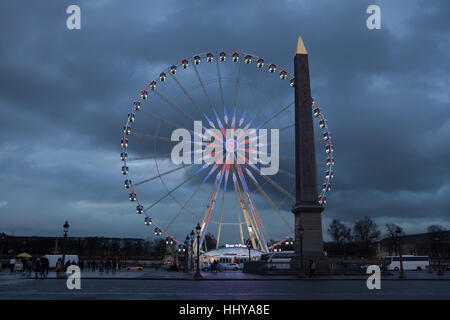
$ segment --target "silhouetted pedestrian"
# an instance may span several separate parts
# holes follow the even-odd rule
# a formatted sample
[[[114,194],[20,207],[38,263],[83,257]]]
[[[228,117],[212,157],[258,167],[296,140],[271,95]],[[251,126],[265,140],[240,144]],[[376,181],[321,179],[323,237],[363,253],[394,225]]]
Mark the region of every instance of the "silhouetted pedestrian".
[[[316,266],[315,262],[312,260],[310,260],[309,268],[310,272],[310,276],[313,276],[315,272]]]
[[[49,266],[49,262],[48,258],[44,257],[43,256],[41,260],[42,266],[42,273],[43,277],[48,277]]]
[[[40,273],[41,266],[41,262],[40,258],[37,258],[34,262],[33,267],[35,274],[35,279],[39,278],[38,277],[39,272]]]

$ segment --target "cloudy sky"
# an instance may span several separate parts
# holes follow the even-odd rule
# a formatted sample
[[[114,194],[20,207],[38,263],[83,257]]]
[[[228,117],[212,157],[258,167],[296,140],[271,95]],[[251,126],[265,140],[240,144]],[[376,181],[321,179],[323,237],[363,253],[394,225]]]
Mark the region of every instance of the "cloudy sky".
[[[2,133],[0,159],[0,232],[18,235],[59,235],[66,219],[71,225],[70,234],[80,236],[93,235],[143,237],[151,236],[152,231],[145,227],[129,201],[120,171],[119,144],[123,125],[133,100],[141,89],[162,70],[183,58],[196,53],[221,50],[245,51],[265,58],[292,71],[297,38],[301,34],[309,53],[312,93],[323,108],[333,134],[336,160],[335,177],[323,217],[324,231],[332,218],[339,218],[349,225],[362,216],[372,216],[380,226],[390,221],[401,225],[407,233],[424,232],[428,225],[438,223],[450,229],[450,149],[448,141],[450,134],[450,1],[445,1],[222,1],[98,1],[3,1],[0,6],[0,121]],[[381,30],[368,30],[366,8],[373,3],[381,7]],[[66,9],[72,3],[81,7],[81,30],[68,30]],[[171,232],[182,240],[196,221],[192,216],[172,227]],[[267,212],[266,228],[270,229],[272,219]],[[165,192],[153,183],[151,192]],[[274,229],[273,238],[282,236],[282,231]],[[175,203],[168,201],[166,209]]]

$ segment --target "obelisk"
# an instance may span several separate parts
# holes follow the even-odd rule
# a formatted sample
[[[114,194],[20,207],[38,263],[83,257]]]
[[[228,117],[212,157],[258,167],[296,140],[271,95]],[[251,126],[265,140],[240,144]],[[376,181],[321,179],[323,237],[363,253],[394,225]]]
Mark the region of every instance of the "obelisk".
[[[312,261],[315,263],[317,272],[327,270],[327,264],[323,249],[321,214],[323,208],[318,201],[318,193],[316,164],[314,131],[312,113],[312,102],[308,61],[308,54],[301,37],[299,35],[297,49],[294,59],[295,113],[295,149],[296,165],[295,169],[296,185],[296,203],[292,210],[295,215],[295,250],[298,258],[303,260],[303,269],[307,274]],[[301,225],[303,229],[302,241],[299,229]],[[300,254],[302,251],[302,258]]]

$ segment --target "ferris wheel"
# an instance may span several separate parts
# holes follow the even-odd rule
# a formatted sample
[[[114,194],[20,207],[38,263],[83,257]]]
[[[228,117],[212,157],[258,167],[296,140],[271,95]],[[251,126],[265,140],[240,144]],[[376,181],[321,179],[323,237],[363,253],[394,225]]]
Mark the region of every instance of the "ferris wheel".
[[[234,241],[243,244],[250,240],[253,248],[266,252],[293,236],[293,217],[291,209],[295,202],[295,138],[293,76],[284,68],[255,55],[236,51],[220,51],[197,54],[181,60],[165,69],[145,86],[131,105],[123,130],[121,149],[122,173],[125,177],[124,186],[129,192],[129,200],[136,203],[136,212],[144,217],[145,225],[154,227],[155,235],[169,237],[181,245],[183,237],[198,222],[201,227],[201,245],[207,244],[204,240],[207,233],[213,233],[217,240],[217,247],[225,241]],[[310,110],[317,120],[316,138],[319,179],[323,179],[323,183],[318,191],[320,204],[325,205],[327,192],[331,189],[334,162],[332,138],[323,111],[314,99]]]

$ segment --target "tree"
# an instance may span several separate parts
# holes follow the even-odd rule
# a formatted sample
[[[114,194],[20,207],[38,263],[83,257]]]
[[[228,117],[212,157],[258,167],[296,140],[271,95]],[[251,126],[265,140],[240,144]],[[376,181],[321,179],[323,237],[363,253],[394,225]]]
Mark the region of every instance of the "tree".
[[[166,244],[164,239],[160,238],[156,239],[155,239],[153,247],[153,254],[154,256],[158,256],[162,258],[164,255],[164,253],[166,248]]]
[[[344,243],[346,242],[350,242],[351,240],[351,229],[341,222],[340,219],[333,219],[329,226],[327,231],[336,243],[337,249],[338,254],[341,254],[341,249]]]
[[[441,245],[444,235],[445,228],[439,225],[430,225],[427,229],[429,235],[430,243],[430,252],[434,252],[434,254],[438,261],[438,271],[440,275],[442,272],[441,268],[440,255]]]
[[[215,238],[213,234],[209,233],[207,233],[204,240],[205,242],[205,244],[208,250],[215,249],[217,244],[217,240]]]
[[[398,241],[397,237],[399,236],[403,236],[404,234],[403,230],[397,225],[393,223],[386,223],[385,226],[386,232],[389,239],[389,241],[388,245],[390,248],[389,252],[394,251],[398,256],[399,252]],[[401,232],[399,235],[397,232],[398,228],[399,230],[400,228]]]
[[[359,245],[361,250],[359,251],[363,254],[371,255],[373,250],[372,251],[372,246],[373,242],[379,238],[380,232],[377,225],[374,220],[369,217],[365,217],[355,222],[353,229],[354,239]]]

